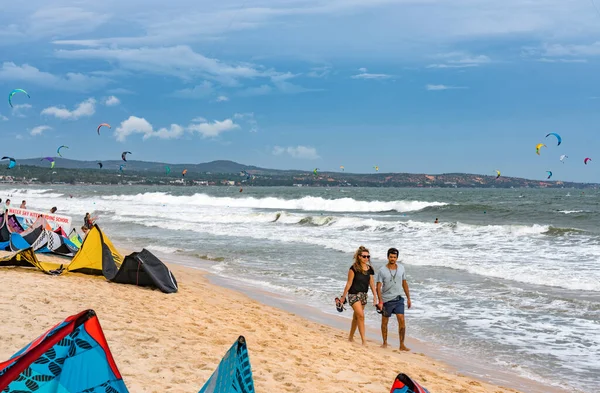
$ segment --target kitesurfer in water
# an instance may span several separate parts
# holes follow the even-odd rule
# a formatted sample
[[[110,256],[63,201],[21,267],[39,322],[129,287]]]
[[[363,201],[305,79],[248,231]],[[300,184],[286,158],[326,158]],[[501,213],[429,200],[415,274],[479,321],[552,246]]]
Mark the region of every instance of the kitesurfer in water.
[[[368,302],[367,294],[370,286],[373,296],[373,304],[377,306],[377,297],[375,289],[374,276],[374,271],[370,263],[370,253],[368,249],[361,245],[354,254],[354,264],[349,268],[347,282],[339,303],[344,304],[348,295],[348,301],[354,312],[349,335],[349,341],[354,341],[354,334],[358,328],[363,345],[366,345],[364,313],[364,308]]]
[[[434,223],[438,224],[439,222],[438,218],[436,216]]]

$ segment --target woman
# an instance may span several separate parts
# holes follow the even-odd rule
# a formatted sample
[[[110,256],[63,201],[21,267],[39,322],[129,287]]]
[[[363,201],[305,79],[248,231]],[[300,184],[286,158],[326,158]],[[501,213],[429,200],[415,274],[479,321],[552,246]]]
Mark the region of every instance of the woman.
[[[86,213],[85,217],[84,218],[84,225],[88,230],[93,228],[95,221],[98,218],[96,217],[92,217],[91,218],[90,213]]]
[[[348,301],[354,312],[349,337],[349,341],[353,341],[355,331],[358,328],[363,345],[366,345],[364,317],[364,308],[367,303],[367,293],[370,286],[373,296],[373,305],[378,305],[377,301],[373,275],[374,271],[370,264],[370,254],[368,249],[361,245],[354,254],[354,262],[348,272],[348,279],[344,291],[340,300],[343,305],[348,294]]]

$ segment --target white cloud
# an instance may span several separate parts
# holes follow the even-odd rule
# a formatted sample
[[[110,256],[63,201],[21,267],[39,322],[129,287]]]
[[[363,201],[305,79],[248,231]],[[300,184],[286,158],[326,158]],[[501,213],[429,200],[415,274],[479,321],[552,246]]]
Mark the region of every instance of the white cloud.
[[[44,125],[40,126],[37,126],[32,129],[31,128],[30,134],[33,136],[41,135],[44,131],[51,130],[52,128],[52,127]]]
[[[19,22],[7,26],[6,31],[0,34],[0,38],[12,39],[13,44],[21,42],[38,40],[44,37],[51,37],[55,39],[94,31],[98,27],[105,23],[111,16],[107,13],[97,13],[88,9],[66,5],[52,6],[48,6],[48,2],[39,2],[39,4],[33,4],[36,2],[31,0],[23,5],[23,12],[20,17],[16,17],[20,7],[13,3],[7,11]]]
[[[11,109],[12,115],[18,117],[24,118],[26,116],[21,112],[28,110],[32,108],[32,105],[28,104],[15,104]]]
[[[443,63],[437,63],[428,65],[427,68],[464,68],[477,67],[481,65],[487,64],[493,62],[488,56],[484,55],[473,55],[463,52],[450,52],[436,55],[436,58],[442,59]]]
[[[299,145],[297,146],[291,146],[287,147],[275,146],[273,149],[273,154],[278,155],[287,154],[295,158],[304,159],[308,159],[312,160],[320,158],[320,157],[317,153],[316,149],[313,147]]]
[[[215,91],[213,83],[209,81],[203,81],[201,84],[197,85],[192,88],[188,88],[175,91],[172,95],[176,97],[187,98],[194,98],[198,99],[207,98],[213,95]]]
[[[120,104],[120,100],[115,96],[111,96],[105,99],[107,100],[104,101],[104,105],[109,106],[115,106]]]
[[[239,96],[245,97],[250,96],[257,96],[266,95],[272,93],[275,89],[269,85],[263,84],[263,85],[256,87],[250,87],[240,91],[240,92],[236,94]]]
[[[312,67],[310,72],[307,73],[307,76],[313,78],[324,78],[328,76],[331,73],[332,67],[328,66],[323,66],[321,67]],[[359,71],[361,70],[360,68]]]
[[[18,135],[15,135],[15,137],[17,140],[21,140],[25,138],[20,134],[16,134]]]
[[[369,73],[367,69],[363,67],[358,69],[360,73],[360,74],[355,75],[351,76],[351,78],[356,79],[388,79],[392,77],[392,75],[384,74]]]
[[[440,84],[434,85],[436,84],[427,84],[425,88],[429,91],[436,91],[454,89],[466,89],[466,87],[458,86],[452,86]]]
[[[528,48],[532,53],[541,52],[541,56],[554,57],[589,57],[600,56],[600,40],[589,44],[549,44],[547,43],[543,44],[541,48]]]
[[[566,59],[562,58],[556,59],[544,58],[540,58],[536,60],[540,62],[551,63],[586,63],[589,62],[585,59]]]
[[[8,121],[9,120],[8,117],[4,116],[5,115],[0,114],[0,120],[4,121]]]
[[[67,73],[64,77],[41,71],[34,67],[27,64],[19,66],[12,62],[4,62],[0,68],[0,80],[26,82],[40,86],[59,90],[84,92],[100,88],[110,83],[109,79],[98,77],[92,77],[79,73]]]
[[[143,134],[143,140],[154,137],[161,139],[175,139],[181,137],[184,132],[184,128],[176,124],[171,125],[170,129],[162,128],[158,130],[154,130],[152,125],[145,119],[134,116],[131,116],[125,120],[115,129],[114,134],[117,140],[121,142],[125,141],[128,136],[139,133],[139,134]]]
[[[258,132],[259,128],[258,123],[253,112],[248,112],[250,113],[235,113],[233,117],[234,119],[238,119],[244,122],[248,125],[249,129],[249,132]]]
[[[41,115],[47,115],[54,116],[61,119],[76,120],[83,116],[87,117],[92,116],[95,112],[96,99],[90,98],[78,104],[74,110],[70,111],[68,109],[56,107],[49,107],[42,110]]]
[[[125,94],[127,95],[132,94],[136,94],[136,93],[128,89],[122,88],[114,88],[116,89],[112,89],[108,90],[108,93],[113,94]]]
[[[227,96],[221,95],[217,97],[216,101],[219,102],[224,102],[229,101],[229,98]]]
[[[230,64],[199,54],[186,45],[179,45],[168,47],[112,48],[83,49],[73,50],[59,50],[54,53],[60,58],[79,60],[94,60],[116,62],[123,68],[131,71],[174,76],[186,80],[190,80],[195,77],[201,77],[214,80],[226,85],[233,86],[238,85],[238,79],[248,78],[269,77],[275,72],[259,70],[255,65],[245,63],[237,64]]]
[[[197,132],[203,136],[204,138],[215,137],[226,131],[229,131],[241,128],[239,125],[234,123],[232,119],[226,119],[222,121],[215,121],[211,123],[207,122],[192,124],[187,129],[193,132]]]
[[[171,124],[169,128],[162,128],[155,130],[151,124],[145,119],[134,116],[131,116],[122,122],[119,127],[115,129],[114,134],[117,140],[123,142],[130,136],[134,134],[143,134],[143,140],[155,137],[161,139],[177,139],[183,136],[186,132],[199,134],[205,138],[213,138],[219,136],[221,133],[241,128],[231,119],[227,119],[220,121],[208,122],[205,118],[199,117],[194,118],[191,124],[186,127],[176,124]]]

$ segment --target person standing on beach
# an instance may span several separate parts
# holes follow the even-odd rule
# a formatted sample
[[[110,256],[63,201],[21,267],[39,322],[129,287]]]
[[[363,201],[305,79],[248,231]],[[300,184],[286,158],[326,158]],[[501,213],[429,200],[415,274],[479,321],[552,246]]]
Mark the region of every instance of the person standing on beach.
[[[88,230],[93,228],[94,225],[97,218],[98,217],[91,217],[90,213],[86,213],[85,217],[84,218],[84,225]]]
[[[5,204],[4,208],[5,212],[8,211],[9,207],[10,209],[10,199],[7,199],[5,203]]]
[[[20,209],[27,209],[26,204],[26,200],[23,200],[20,206]]]
[[[399,252],[396,248],[390,248],[387,253],[388,263],[377,272],[376,283],[377,281],[377,293],[379,300],[378,309],[381,310],[382,318],[381,328],[383,341],[382,347],[386,349],[387,345],[388,322],[391,315],[395,314],[398,320],[400,347],[400,351],[407,351],[411,350],[404,345],[406,330],[404,312],[404,300],[402,296],[403,291],[406,295],[407,301],[407,307],[411,309],[411,303],[409,289],[406,279],[404,266],[397,264]]]
[[[352,342],[357,328],[361,337],[362,345],[366,345],[364,315],[364,308],[367,303],[367,294],[370,287],[374,297],[373,304],[377,306],[377,299],[374,282],[374,271],[370,264],[370,254],[368,249],[361,245],[354,254],[354,264],[349,268],[347,282],[340,300],[343,305],[348,294],[348,301],[354,312],[348,340]]]

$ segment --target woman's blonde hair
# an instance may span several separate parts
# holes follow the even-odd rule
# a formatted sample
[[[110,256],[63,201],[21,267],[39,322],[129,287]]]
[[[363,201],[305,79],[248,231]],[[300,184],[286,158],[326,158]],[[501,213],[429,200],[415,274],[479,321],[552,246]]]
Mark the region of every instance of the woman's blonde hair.
[[[370,254],[369,250],[365,247],[361,245],[356,251],[354,255],[354,262],[352,266],[354,271],[357,272],[361,272],[366,275],[366,271],[363,270],[359,256],[360,255],[364,252],[366,252]],[[369,268],[370,266],[370,259],[368,262]]]

